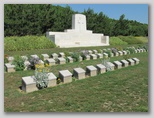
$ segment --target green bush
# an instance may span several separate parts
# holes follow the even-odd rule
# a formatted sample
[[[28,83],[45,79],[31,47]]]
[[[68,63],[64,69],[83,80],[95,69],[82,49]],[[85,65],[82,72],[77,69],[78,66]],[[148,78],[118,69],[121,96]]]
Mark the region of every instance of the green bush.
[[[14,66],[15,64],[15,70],[18,71],[23,71],[25,68],[24,62],[25,60],[20,57],[22,56],[17,55],[13,57],[15,58],[14,59],[12,63]]]
[[[124,41],[117,37],[110,37],[110,41],[109,39],[110,45],[127,45],[128,43]]]
[[[132,36],[118,36],[118,38],[119,38],[123,41],[128,43],[129,44],[143,44],[144,42],[139,39]]]
[[[10,37],[5,37],[4,40],[4,50],[7,51],[21,51],[28,50],[39,49],[43,49],[54,48],[55,46],[55,44],[47,38],[44,36],[23,36],[21,37],[14,36]]]

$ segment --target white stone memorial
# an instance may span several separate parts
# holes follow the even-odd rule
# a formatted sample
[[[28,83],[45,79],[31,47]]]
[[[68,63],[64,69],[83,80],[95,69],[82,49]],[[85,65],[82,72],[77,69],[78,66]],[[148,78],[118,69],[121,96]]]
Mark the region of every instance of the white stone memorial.
[[[97,54],[97,58],[103,58],[103,54],[99,53]]]
[[[131,59],[127,59],[127,61],[130,63],[128,64],[133,66],[135,63],[135,61]]]
[[[54,59],[57,59],[58,58],[58,54],[56,53],[54,53],[50,56]]]
[[[50,73],[48,73],[48,81],[49,79],[48,83],[48,87],[52,87],[57,85],[57,79],[56,81],[57,78],[52,72]]]
[[[56,63],[54,59],[50,58],[46,60],[48,61],[46,62],[50,65],[49,66],[55,65],[55,63]]]
[[[102,73],[101,74],[106,72],[106,67],[102,64],[97,64],[96,67],[98,71],[98,73]]]
[[[122,63],[118,61],[114,61],[113,63],[117,69],[123,68],[122,67]]]
[[[86,17],[85,15],[81,14],[76,14],[72,15],[72,29],[68,29],[63,32],[51,32],[53,31],[46,32],[46,37],[48,38],[56,44],[57,46],[66,48],[69,47],[79,47],[96,46],[108,46],[109,44],[109,36],[104,36],[104,34],[97,33],[93,33],[91,30],[87,30]]]
[[[128,61],[124,60],[119,61],[121,62],[123,67],[127,67],[129,65]]]
[[[78,79],[84,79],[85,77],[85,73],[86,71],[84,69],[80,68],[74,68],[73,71],[74,77]]]
[[[115,67],[115,65],[114,64],[110,62],[105,62],[107,63],[106,68],[110,70],[111,71],[113,71]]]
[[[66,59],[62,57],[58,58],[58,64],[66,64]]]
[[[96,76],[97,74],[97,68],[91,65],[90,66],[86,66],[86,71],[89,76]]]
[[[21,57],[24,61],[28,61],[28,57],[26,56],[21,56]]]
[[[14,57],[10,56],[9,55],[8,60],[11,65],[14,59]]]
[[[136,58],[132,58],[135,62],[135,64],[139,64],[139,62],[140,60]]]
[[[40,54],[43,56],[43,60],[45,60],[49,59],[49,55],[47,54]]]
[[[65,56],[64,52],[61,52],[60,51],[59,56],[64,58]]]
[[[69,63],[73,63],[73,58],[69,56],[68,58],[67,56]]]
[[[95,54],[90,54],[90,58],[94,60],[97,59],[97,55]]]
[[[9,72],[15,72],[15,68],[14,70],[15,67],[16,66],[9,63],[5,63],[6,71]]]
[[[70,71],[66,70],[61,70],[63,71],[59,71],[59,76],[62,82],[64,83],[68,83],[72,82],[72,73]]]

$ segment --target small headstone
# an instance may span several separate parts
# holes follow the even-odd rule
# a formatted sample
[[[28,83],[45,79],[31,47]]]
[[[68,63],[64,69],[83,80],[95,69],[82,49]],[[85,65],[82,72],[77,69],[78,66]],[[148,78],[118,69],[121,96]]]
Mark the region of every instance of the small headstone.
[[[8,61],[11,65],[14,59],[14,57],[10,56],[8,57]]]
[[[59,71],[59,77],[63,83],[67,83],[72,82],[72,73],[70,71],[66,70],[61,70],[63,71]]]
[[[143,52],[143,49],[140,48],[140,52]]]
[[[92,66],[86,66],[86,71],[89,76],[96,76],[97,74],[97,68],[91,65]]]
[[[31,64],[29,61],[25,61],[24,63],[25,67],[25,70],[29,69]]]
[[[111,51],[110,56],[111,57],[115,56],[114,55]]]
[[[108,58],[108,54],[107,53],[103,53],[103,58]]]
[[[96,67],[98,71],[98,73],[102,73],[101,74],[106,72],[106,67],[102,64],[97,64]]]
[[[21,57],[24,61],[28,61],[28,57],[26,56],[21,56]]]
[[[52,73],[48,73],[49,77],[48,75],[49,82],[48,83],[48,87],[52,87],[57,85],[57,79],[56,81],[57,77]]]
[[[49,55],[47,54],[40,54],[42,55],[44,60],[45,60],[49,59]]]
[[[99,53],[97,55],[98,58],[103,58],[103,54]]]
[[[58,54],[56,53],[54,53],[50,56],[54,59],[57,59],[58,58]]]
[[[73,63],[73,58],[71,57],[67,57],[69,62],[69,63]]]
[[[129,65],[128,61],[124,60],[119,61],[121,62],[123,67],[127,67]]]
[[[114,56],[119,56],[119,53],[117,52],[113,52]]]
[[[58,64],[66,64],[66,59],[62,57],[58,58]]]
[[[59,56],[64,58],[65,56],[64,52],[61,52],[60,51]]]
[[[118,61],[114,61],[113,64],[115,64],[116,68],[118,69],[122,68],[122,63]]]
[[[135,64],[139,64],[139,62],[140,60],[136,58],[132,58],[135,62]]]
[[[80,63],[83,59],[80,55],[79,58]]]
[[[127,53],[124,49],[122,52],[123,52],[123,55],[127,55]]]
[[[5,63],[6,71],[9,72],[15,72],[15,68],[14,70],[15,66],[16,65],[12,65],[9,63]]]
[[[122,57],[123,53],[122,51],[118,51],[120,57],[121,55]]]
[[[34,76],[29,76],[25,77],[22,77],[22,90],[26,92],[27,93],[35,91],[39,90],[38,89],[36,86],[36,81],[34,80]]]
[[[85,73],[86,71],[84,69],[80,68],[74,68],[73,71],[74,77],[78,79],[84,79],[85,77]]]
[[[135,48],[135,53],[137,53],[138,52]]]
[[[112,71],[114,70],[115,66],[114,64],[110,62],[105,62],[107,63],[107,67],[106,68]]]
[[[89,55],[93,53],[91,50],[88,50],[88,53]]]
[[[90,56],[88,55],[86,55],[86,60],[90,60]]]
[[[127,60],[129,63],[129,65],[134,65],[135,63],[135,61],[131,59],[127,59]]]
[[[97,54],[99,52],[97,50],[93,50],[94,54]]]
[[[90,58],[94,60],[98,58],[97,57],[95,54],[90,54]]]
[[[47,61],[48,65],[49,63],[49,66],[55,65],[55,60],[51,58],[47,59]]]
[[[140,53],[140,49],[137,49],[137,52]]]

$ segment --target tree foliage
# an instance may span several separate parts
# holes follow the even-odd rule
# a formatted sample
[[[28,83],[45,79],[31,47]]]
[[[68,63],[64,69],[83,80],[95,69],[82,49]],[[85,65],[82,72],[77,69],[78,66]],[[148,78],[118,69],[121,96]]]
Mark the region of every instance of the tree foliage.
[[[55,6],[50,4],[5,4],[4,7],[4,36],[15,36],[36,35],[45,35],[46,31],[63,31],[66,29],[70,29],[71,27],[72,19],[72,15],[80,12],[76,12],[71,9],[70,6],[63,7],[59,6]],[[125,15],[123,13],[118,20],[112,19],[107,16],[102,12],[98,13],[95,13],[94,10],[89,8],[89,9],[85,10],[81,13],[86,15],[87,25],[87,30],[91,30],[95,33],[103,33],[104,35],[115,36],[123,35],[124,36],[148,36],[148,24],[138,23],[140,22],[125,19]]]

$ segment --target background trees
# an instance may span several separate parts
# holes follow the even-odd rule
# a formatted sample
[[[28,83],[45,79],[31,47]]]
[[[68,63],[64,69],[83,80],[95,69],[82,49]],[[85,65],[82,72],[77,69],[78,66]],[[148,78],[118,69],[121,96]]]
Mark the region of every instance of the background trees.
[[[4,7],[4,36],[14,36],[35,35],[45,35],[45,32],[49,30],[52,31],[64,31],[64,29],[70,29],[71,27],[72,14],[79,13],[74,11],[68,6],[64,7],[59,6],[55,6],[48,4],[5,4]],[[98,33],[102,33],[106,35],[113,36],[123,35],[124,36],[148,36],[148,24],[138,23],[140,22],[125,19],[125,15],[123,13],[118,20],[112,19],[107,16],[102,12],[98,13],[95,13],[94,10],[89,8],[89,9],[84,11],[82,14],[85,14],[87,19],[87,29],[89,30],[93,30],[93,32]]]

